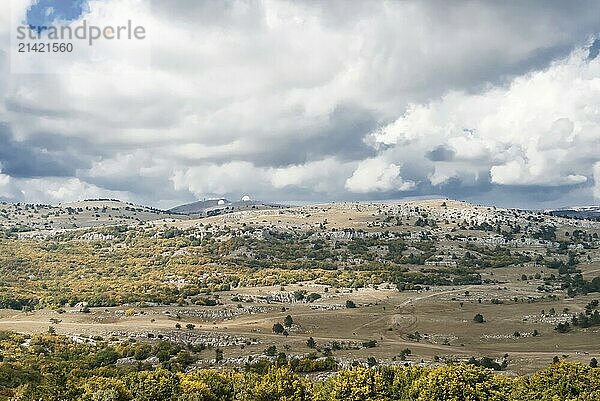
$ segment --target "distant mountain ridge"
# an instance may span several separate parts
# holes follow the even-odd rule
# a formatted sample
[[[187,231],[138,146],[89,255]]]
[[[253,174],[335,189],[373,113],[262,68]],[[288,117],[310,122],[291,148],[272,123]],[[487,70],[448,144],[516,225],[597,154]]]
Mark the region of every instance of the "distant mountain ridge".
[[[168,210],[168,212],[173,213],[189,215],[210,216],[244,210],[254,210],[277,209],[287,208],[288,206],[263,202],[261,201],[251,200],[248,196],[239,201],[234,201],[224,198],[210,199],[198,201],[174,207]]]
[[[557,209],[549,210],[545,212],[555,216],[571,218],[587,219],[600,220],[600,206],[596,205],[588,206],[566,207]]]

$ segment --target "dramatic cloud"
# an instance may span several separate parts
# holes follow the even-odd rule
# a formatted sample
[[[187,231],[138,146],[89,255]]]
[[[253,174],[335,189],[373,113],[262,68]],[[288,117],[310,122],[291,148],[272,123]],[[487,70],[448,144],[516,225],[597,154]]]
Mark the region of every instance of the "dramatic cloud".
[[[349,191],[359,193],[365,193],[383,191],[404,191],[409,190],[415,187],[415,183],[411,181],[404,181],[400,175],[400,166],[393,163],[388,163],[384,160],[379,158],[375,158],[362,161],[352,175],[346,182],[345,186]]]
[[[299,165],[291,165],[279,168],[266,167],[262,168],[245,161],[236,161],[218,165],[198,166],[176,171],[172,178],[176,190],[188,190],[198,197],[251,193],[263,196],[269,196],[269,192],[262,192],[266,188],[272,188],[294,194],[317,194],[327,197],[335,196],[339,188],[343,186],[344,177],[352,173],[355,163],[345,163],[333,158],[330,158]]]
[[[506,186],[532,186],[567,187],[594,182],[592,167],[600,158],[600,128],[599,123],[600,85],[600,61],[588,59],[587,49],[578,49],[566,58],[554,62],[545,70],[529,73],[514,79],[507,87],[494,87],[477,94],[453,91],[434,101],[424,104],[411,106],[401,118],[369,135],[367,141],[375,148],[384,149],[390,163],[405,159],[407,153],[428,155],[419,163],[424,171],[432,171],[428,176],[431,185],[438,186],[456,178],[465,184],[474,175],[489,174],[491,183]]]
[[[519,207],[594,201],[596,195],[600,113],[598,42],[594,42],[600,26],[600,2],[490,2],[394,1],[369,2],[353,1],[312,2],[256,0],[201,1],[83,0],[69,3],[74,7],[52,7],[53,1],[12,0],[12,13],[0,14],[0,199],[56,202],[106,195],[164,207],[211,196],[239,197],[247,193],[266,200],[376,199],[420,195],[442,195],[505,204],[516,199]],[[75,52],[62,62],[56,74],[19,74],[11,60],[12,15],[46,23],[77,24],[83,19],[98,25],[142,24],[148,34],[142,45],[103,41]],[[57,68],[47,58],[37,57],[34,68]]]

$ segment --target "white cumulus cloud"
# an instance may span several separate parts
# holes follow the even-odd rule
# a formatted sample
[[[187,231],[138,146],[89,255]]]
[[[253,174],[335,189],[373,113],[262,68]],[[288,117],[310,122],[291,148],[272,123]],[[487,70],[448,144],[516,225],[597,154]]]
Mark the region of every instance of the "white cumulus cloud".
[[[375,148],[381,150],[388,163],[401,163],[415,154],[423,155],[434,149],[445,149],[434,153],[436,157],[446,156],[447,160],[423,157],[413,162],[428,172],[427,177],[432,185],[440,185],[452,178],[473,182],[469,177],[490,175],[490,183],[505,186],[569,186],[590,183],[593,175],[592,167],[600,158],[600,59],[588,60],[586,49],[580,48],[564,58],[556,61],[547,69],[526,74],[516,78],[504,87],[493,87],[476,94],[453,91],[434,101],[413,105],[396,121],[371,133],[365,140]]]
[[[396,164],[387,162],[381,158],[373,158],[362,161],[358,166],[350,178],[346,180],[345,186],[347,190],[356,193],[381,192],[388,191],[406,191],[415,188],[415,183],[411,181],[404,181],[401,176],[401,167]]]

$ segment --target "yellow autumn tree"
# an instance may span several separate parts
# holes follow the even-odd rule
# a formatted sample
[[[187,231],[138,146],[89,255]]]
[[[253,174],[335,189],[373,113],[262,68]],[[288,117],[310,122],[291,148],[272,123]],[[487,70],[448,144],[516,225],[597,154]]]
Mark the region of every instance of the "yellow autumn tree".
[[[511,379],[495,374],[492,370],[465,364],[436,367],[414,382],[411,391],[413,399],[417,401],[429,401],[433,400],[440,401],[506,401],[511,391]]]

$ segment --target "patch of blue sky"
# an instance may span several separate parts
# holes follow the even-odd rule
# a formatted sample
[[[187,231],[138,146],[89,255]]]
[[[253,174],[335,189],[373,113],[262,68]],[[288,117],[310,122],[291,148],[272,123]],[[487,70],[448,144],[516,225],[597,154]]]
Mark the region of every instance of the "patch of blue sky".
[[[78,19],[89,9],[88,0],[35,0],[27,11],[26,18],[26,22],[29,26],[46,27],[63,23],[68,23]]]

